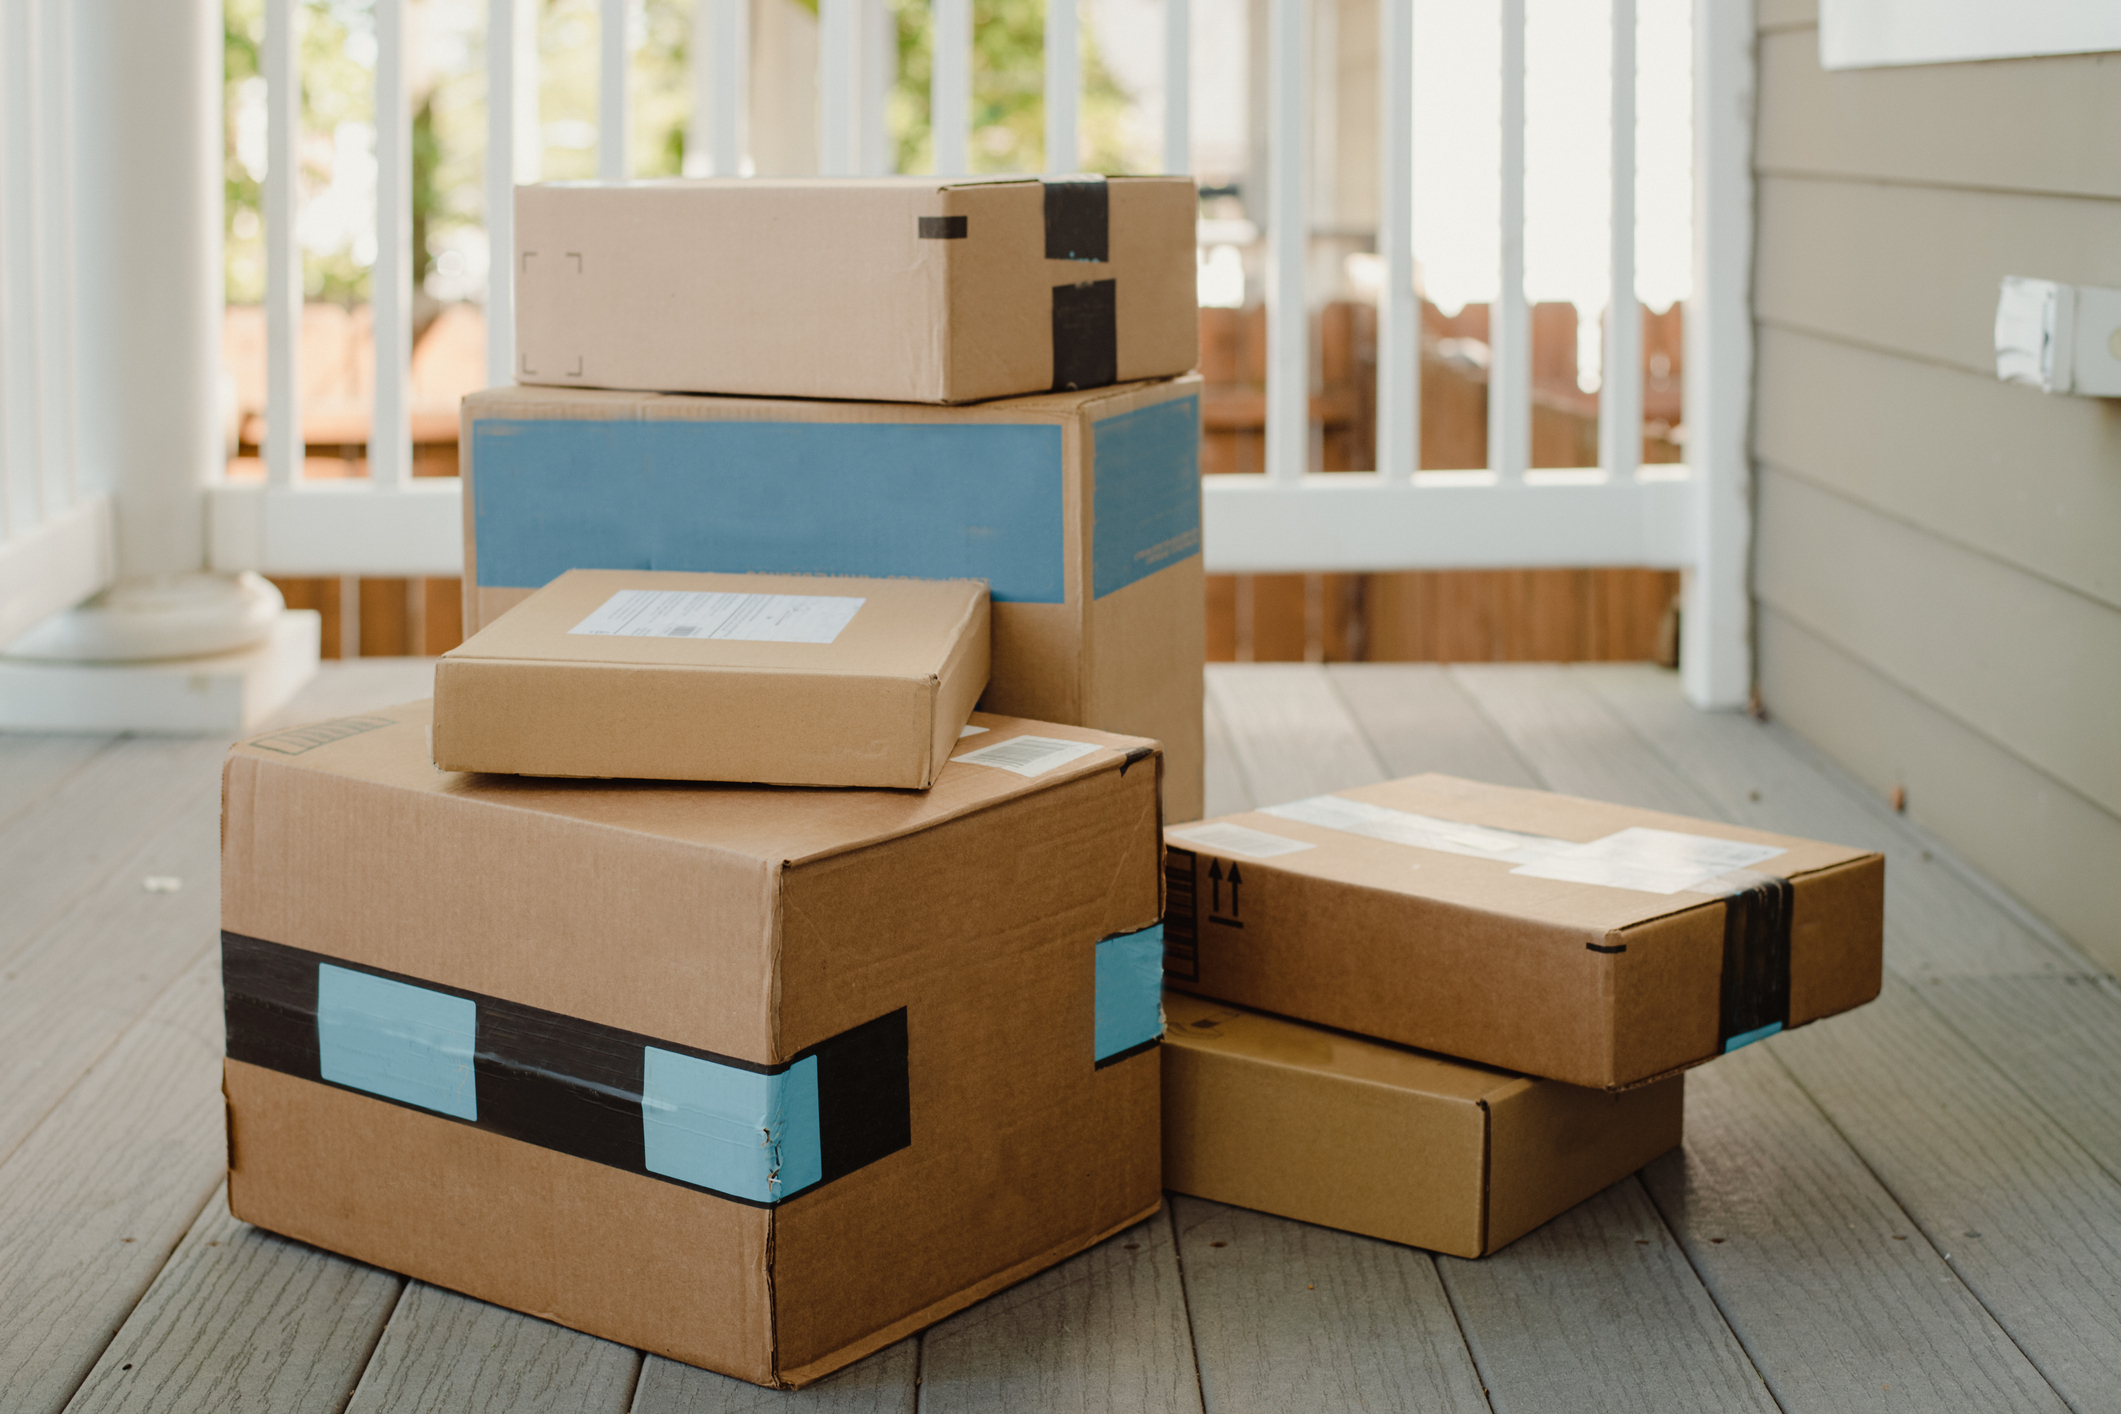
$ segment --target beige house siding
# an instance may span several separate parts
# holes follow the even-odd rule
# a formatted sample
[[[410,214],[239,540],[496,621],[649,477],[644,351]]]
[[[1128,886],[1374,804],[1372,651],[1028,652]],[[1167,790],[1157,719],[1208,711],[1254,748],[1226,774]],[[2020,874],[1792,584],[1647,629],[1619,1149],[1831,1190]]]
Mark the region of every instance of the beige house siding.
[[[1907,813],[2111,968],[2121,968],[2121,401],[2050,397],[1994,379],[1991,333],[1998,281],[2007,273],[2121,287],[2121,54],[1828,73],[1818,67],[1815,5],[1808,0],[1761,0],[1755,308],[1759,333],[1754,442],[1758,479],[1755,566],[1760,686],[1767,707],[1882,793],[1904,790]]]

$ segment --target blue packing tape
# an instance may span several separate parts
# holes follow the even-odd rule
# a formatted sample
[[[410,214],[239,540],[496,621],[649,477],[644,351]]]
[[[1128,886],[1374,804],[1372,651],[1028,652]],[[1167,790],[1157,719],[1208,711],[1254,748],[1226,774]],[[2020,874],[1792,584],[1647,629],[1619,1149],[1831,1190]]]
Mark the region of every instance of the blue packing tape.
[[[761,1073],[651,1046],[646,1047],[642,1104],[645,1165],[650,1172],[759,1203],[778,1202],[820,1182],[823,1174],[817,1059],[812,1055],[779,1073]]]
[[[1155,1043],[1162,1034],[1161,996],[1164,943],[1161,922],[1142,930],[1105,939],[1096,946],[1094,1058],[1099,1065],[1122,1058]]]
[[[477,1006],[472,1000],[325,963],[317,968],[316,1024],[319,1072],[324,1080],[465,1120],[477,1121],[477,1093],[473,1061],[477,1035]]]

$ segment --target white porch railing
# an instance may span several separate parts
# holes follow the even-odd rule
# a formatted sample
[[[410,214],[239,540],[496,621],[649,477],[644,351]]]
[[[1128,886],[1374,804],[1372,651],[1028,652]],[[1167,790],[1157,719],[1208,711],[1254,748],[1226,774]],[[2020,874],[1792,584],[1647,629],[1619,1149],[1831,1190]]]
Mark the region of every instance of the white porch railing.
[[[1686,571],[1683,660],[1689,694],[1701,704],[1742,703],[1749,688],[1746,419],[1749,406],[1750,125],[1752,0],[1694,0],[1694,293],[1684,325],[1689,468],[1638,466],[1641,399],[1634,265],[1634,0],[1609,0],[1613,13],[1611,307],[1603,368],[1600,466],[1564,471],[1530,471],[1531,322],[1524,287],[1524,0],[1502,0],[1502,295],[1492,310],[1488,470],[1432,473],[1419,467],[1419,307],[1412,284],[1412,0],[1380,0],[1382,202],[1377,471],[1308,475],[1309,331],[1304,287],[1308,0],[1269,0],[1269,137],[1267,474],[1206,477],[1204,547],[1211,571],[1379,570],[1484,566],[1653,565]],[[376,1],[379,254],[374,272],[376,399],[367,481],[304,482],[298,399],[300,264],[295,238],[295,0],[266,0],[269,167],[265,200],[269,366],[265,483],[221,484],[211,495],[211,563],[291,574],[445,575],[460,572],[460,505],[456,482],[409,475],[410,163],[402,0]],[[0,0],[6,167],[0,182],[0,291],[8,336],[0,352],[0,491],[8,541],[0,552],[0,629],[16,579],[78,588],[109,577],[68,515],[96,516],[61,452],[46,451],[16,409],[47,407],[23,329],[50,330],[18,313],[69,244],[24,196],[66,160],[39,122],[37,27],[21,17],[60,14],[64,0]],[[511,188],[536,174],[528,150],[536,130],[531,0],[489,0],[489,376],[506,380],[512,355]],[[823,0],[820,6],[821,165],[830,172],[880,169],[882,101],[892,39],[874,0]],[[702,0],[694,138],[717,172],[742,171],[747,0]],[[933,0],[932,130],[938,171],[965,171],[971,113],[971,0]],[[1047,153],[1064,170],[1077,150],[1076,0],[1052,0],[1047,35]],[[603,0],[600,173],[626,172],[626,0]],[[1165,168],[1188,169],[1189,0],[1167,0]],[[24,569],[61,539],[67,571]]]

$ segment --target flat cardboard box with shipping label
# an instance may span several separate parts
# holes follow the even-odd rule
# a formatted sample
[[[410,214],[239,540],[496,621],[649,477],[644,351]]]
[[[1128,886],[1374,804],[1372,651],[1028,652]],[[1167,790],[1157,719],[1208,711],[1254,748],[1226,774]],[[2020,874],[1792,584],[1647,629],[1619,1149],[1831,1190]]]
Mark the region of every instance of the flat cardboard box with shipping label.
[[[738,781],[814,786],[928,788],[952,751],[988,678],[989,596],[980,582],[594,570],[565,573],[443,658],[436,668],[434,759],[440,769],[557,776]]]
[[[1165,1185],[1174,1191],[1472,1259],[1492,1253],[1679,1145],[1683,1127],[1683,1075],[1615,1094],[1535,1079],[1276,1018],[1173,992],[1166,997],[1163,1063]]]
[[[1429,774],[1171,829],[1167,834],[1167,984],[1189,992],[1517,1072],[1607,1090],[1638,1084],[1875,998],[1882,983],[1883,857],[1878,853],[1577,798]]]
[[[1158,739],[1165,749],[1167,819],[1194,820],[1201,812],[1204,630],[1199,471],[1200,379],[1191,377],[1084,393],[1016,399],[963,409],[511,388],[479,392],[464,400],[465,632],[469,637],[564,571],[578,568],[973,579],[987,582],[992,600],[992,665],[983,710]]]
[[[1154,744],[1080,729],[982,715],[928,793],[449,774],[430,764],[425,702],[253,738],[225,764],[222,890],[231,1210],[238,1218],[351,1257],[621,1342],[764,1384],[804,1384],[1097,1242],[1157,1209],[1159,1190],[1159,823]]]
[[[534,385],[951,404],[1183,374],[1198,361],[1196,185],[1185,176],[770,178],[549,183],[516,189],[516,379]]]

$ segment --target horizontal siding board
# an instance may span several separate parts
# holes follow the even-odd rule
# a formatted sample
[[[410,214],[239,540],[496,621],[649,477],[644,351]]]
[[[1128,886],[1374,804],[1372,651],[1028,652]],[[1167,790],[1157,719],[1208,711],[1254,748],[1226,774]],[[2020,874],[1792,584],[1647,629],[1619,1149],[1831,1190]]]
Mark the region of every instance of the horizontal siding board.
[[[1783,613],[2116,815],[2121,815],[2121,751],[2116,750],[2114,703],[2121,702],[2121,612],[1952,544],[1770,468],[1760,476],[1757,592]]]
[[[1881,795],[1903,787],[1908,817],[1980,868],[2110,969],[2121,970],[2121,912],[2113,908],[2113,862],[2121,857],[2121,821],[1766,605],[1759,616],[1758,648],[1763,697],[1777,719],[1813,742]]]
[[[1993,375],[1994,319],[2000,280],[2010,274],[2121,288],[2121,201],[1964,190],[1763,174],[1758,181],[1755,313],[1766,324],[1791,327]]]
[[[2121,131],[2121,55],[2075,55],[1965,64],[1901,66],[1828,72],[1820,67],[1817,31],[1803,28],[1764,35],[1759,43],[1760,99],[1755,161],[1764,172],[1830,174],[1913,183],[2112,198],[2121,197],[2121,146],[2111,135]]]
[[[1913,524],[2121,608],[2121,474],[2121,401],[2051,397],[1986,376],[1902,358],[1784,329],[1762,328],[1758,342],[1755,451],[1762,459]]]

